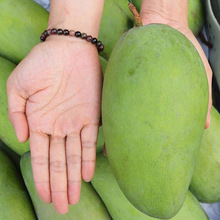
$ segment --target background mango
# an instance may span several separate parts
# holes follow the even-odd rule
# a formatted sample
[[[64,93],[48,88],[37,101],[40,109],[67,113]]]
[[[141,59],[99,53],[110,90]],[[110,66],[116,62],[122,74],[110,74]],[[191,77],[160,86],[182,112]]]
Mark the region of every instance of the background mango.
[[[199,200],[199,201],[207,203],[218,202],[220,201],[220,138],[219,140],[220,134],[220,116],[216,109],[212,106],[211,113],[211,123],[208,129],[204,131],[198,159],[190,185],[190,189]]]
[[[15,219],[20,220],[35,220],[36,218],[31,202],[29,199],[29,197],[22,180],[15,167],[9,157],[1,150],[0,151],[0,205],[0,219],[9,220]]]

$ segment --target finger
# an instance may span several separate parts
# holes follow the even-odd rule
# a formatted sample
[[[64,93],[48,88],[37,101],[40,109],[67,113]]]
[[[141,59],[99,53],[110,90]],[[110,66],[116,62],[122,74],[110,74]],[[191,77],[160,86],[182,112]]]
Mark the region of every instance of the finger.
[[[10,80],[8,80],[7,85],[8,106],[8,116],[15,130],[17,138],[18,138],[19,142],[23,142],[27,141],[29,134],[28,129],[28,125],[26,115],[25,113],[26,109],[26,102],[27,98],[25,94],[20,95],[22,94]]]
[[[51,198],[49,180],[49,137],[45,134],[41,134],[33,132],[31,132],[30,135],[30,140],[31,160],[34,180],[36,188],[37,191],[42,200],[46,203],[51,203]]]
[[[88,182],[91,181],[92,178],[94,174],[95,168],[96,150],[97,139],[98,131],[98,125],[87,125],[82,129],[81,134],[82,152],[82,176],[84,180]]]
[[[210,112],[208,112],[205,126],[205,129],[208,129],[210,125],[211,119],[211,117]]]
[[[212,97],[209,97],[209,104],[207,116],[206,120],[205,129],[208,129],[210,125],[211,121],[211,115],[212,101]]]
[[[56,211],[60,214],[64,214],[68,212],[68,207],[67,186],[67,180],[66,169],[65,142],[65,138],[60,138],[52,137],[50,141],[50,183],[52,199],[53,204]]]
[[[69,204],[74,205],[79,202],[80,197],[81,181],[81,147],[80,134],[75,133],[77,134],[71,134],[67,136],[66,143],[66,153],[68,173],[68,198]]]

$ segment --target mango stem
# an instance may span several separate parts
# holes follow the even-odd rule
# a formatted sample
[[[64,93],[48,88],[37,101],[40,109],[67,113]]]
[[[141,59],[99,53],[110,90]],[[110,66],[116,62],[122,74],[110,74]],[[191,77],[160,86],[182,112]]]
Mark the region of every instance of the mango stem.
[[[130,10],[134,16],[135,23],[135,27],[138,27],[143,26],[142,21],[142,19],[136,8],[133,3],[132,0],[128,0],[129,2],[128,6]]]

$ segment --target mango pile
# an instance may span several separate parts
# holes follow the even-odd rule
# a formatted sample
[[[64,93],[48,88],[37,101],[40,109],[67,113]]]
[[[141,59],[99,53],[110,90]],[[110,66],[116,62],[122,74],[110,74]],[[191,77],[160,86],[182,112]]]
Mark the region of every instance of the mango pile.
[[[80,202],[74,206],[70,206],[68,214],[62,215],[56,213],[52,204],[44,204],[38,195],[34,183],[28,141],[22,144],[18,142],[13,127],[8,119],[6,84],[7,79],[16,66],[40,40],[41,33],[47,26],[48,12],[32,0],[0,0],[0,146],[0,219],[9,220],[15,219],[20,220],[60,220],[64,219],[91,220],[103,220],[107,219],[124,220],[158,220],[162,219],[183,220],[204,220],[209,219],[199,202],[211,203],[220,202],[220,115],[213,105],[211,112],[211,123],[208,129],[204,130],[208,106],[208,84],[205,70],[200,57],[193,45],[184,35],[169,26],[161,24],[153,24],[134,28],[134,18],[128,7],[128,2],[124,0],[105,0],[104,10],[101,24],[99,37],[105,46],[105,50],[99,55],[104,77],[102,101],[102,125],[99,129],[97,144],[97,158],[95,175],[90,183],[82,182]],[[202,27],[204,20],[202,0],[189,0],[189,25],[193,33],[197,35]],[[139,11],[141,6],[141,0],[133,0]],[[105,143],[107,156],[103,156],[103,147]]]

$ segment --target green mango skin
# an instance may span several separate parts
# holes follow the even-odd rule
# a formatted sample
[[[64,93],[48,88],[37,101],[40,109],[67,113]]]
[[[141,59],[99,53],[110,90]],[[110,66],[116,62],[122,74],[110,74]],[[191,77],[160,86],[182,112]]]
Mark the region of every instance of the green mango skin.
[[[19,172],[20,170],[20,156],[10,148],[6,145],[0,140],[0,150],[1,150],[7,154],[13,162],[18,170]]]
[[[22,156],[21,161],[21,169],[22,175],[31,198],[36,212],[36,214],[39,220],[65,220],[69,219],[90,220],[107,220],[111,219],[103,203],[98,195],[90,183],[87,183],[82,181],[81,192],[80,202],[76,205],[72,206],[69,206],[69,211],[66,215],[61,215],[56,212],[52,204],[46,204],[41,200],[36,191],[34,183],[32,170],[31,163],[30,153],[27,153]]]
[[[27,192],[21,178],[18,173],[13,163],[7,155],[1,149],[0,152],[0,205],[0,219],[10,220],[14,219],[19,220],[36,220],[36,217],[30,200]]]
[[[190,186],[190,189],[193,193],[198,199],[199,201],[207,203],[219,202],[220,200],[220,142],[220,138],[219,140],[220,132],[220,116],[216,109],[212,106],[211,113],[211,122],[209,128],[205,130],[203,135],[202,142],[199,153],[198,161],[196,165]]]
[[[102,102],[102,119],[105,143],[110,165],[122,191],[133,205],[144,213],[156,218],[171,218],[175,216],[183,204],[191,180],[203,134],[208,107],[208,85],[206,73],[201,58],[191,42],[182,34],[169,26],[160,24],[153,24],[129,30],[118,42],[114,49],[108,62],[104,80]]]
[[[99,34],[99,38],[103,43],[105,47],[104,51],[100,53],[105,59],[108,59],[115,45],[119,39],[125,32],[126,31],[133,26],[133,23],[129,19],[126,14],[122,11],[120,7],[117,6],[113,0],[105,0],[105,1],[102,18],[101,21]]]
[[[1,26],[0,35],[0,55],[7,58],[15,63],[19,63],[28,53],[36,44],[40,43],[40,36],[43,31],[47,28],[47,23],[49,15],[47,11],[42,7],[38,4],[32,0],[6,0],[0,0],[0,6],[1,10],[0,17],[0,28]]]
[[[129,20],[133,22],[134,21],[134,17],[130,10],[128,6],[129,2],[128,0],[113,0],[116,5],[120,8],[123,13],[125,13]]]
[[[189,0],[188,3],[188,25],[190,29],[193,33],[196,37],[197,36],[202,27],[204,23],[204,12],[203,7],[202,0]],[[139,12],[141,8],[141,4],[142,0],[133,0],[133,2],[136,7]]]
[[[203,7],[202,0],[189,0],[188,3],[188,25],[191,30],[196,37],[202,28],[204,23],[204,12]]]
[[[31,0],[6,0],[0,0],[0,6],[1,10],[0,17],[0,24],[1,28],[0,33],[0,55],[7,58],[15,63],[19,63],[28,53],[36,44],[40,43],[40,36],[43,31],[47,29],[47,25],[49,14],[45,9],[38,4]],[[101,53],[104,58],[108,59],[115,44],[119,38],[123,35],[125,31],[132,27],[132,23],[125,13],[111,0],[105,0],[104,10],[100,26],[99,38],[105,46],[105,50]],[[114,31],[112,31],[112,27],[114,27]]]
[[[98,193],[105,204],[110,214],[113,219],[122,220],[126,219],[127,220],[132,220],[136,219],[141,220],[156,220],[156,219],[144,214],[138,210],[129,202],[120,189],[110,167],[108,160],[104,155],[101,154],[97,156],[96,165],[96,169],[95,174],[92,180],[92,184]],[[208,218],[196,198],[188,191],[185,201],[182,208],[178,213],[172,220],[207,220]]]
[[[132,1],[138,12],[140,12],[141,8],[142,0],[132,0]]]
[[[8,118],[8,114],[6,85],[7,79],[16,66],[15,64],[9,61],[4,58],[0,57],[0,123],[0,139],[10,148],[19,155],[21,155],[26,152],[29,151],[29,142],[23,143],[19,143],[15,134],[15,132],[13,127]]]

